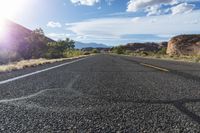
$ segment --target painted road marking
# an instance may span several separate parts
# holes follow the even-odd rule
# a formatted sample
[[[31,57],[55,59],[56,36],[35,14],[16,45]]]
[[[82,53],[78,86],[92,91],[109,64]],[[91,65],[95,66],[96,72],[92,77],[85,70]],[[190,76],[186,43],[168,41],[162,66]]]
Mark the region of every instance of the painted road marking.
[[[168,72],[170,71],[164,68],[159,67],[148,64],[144,63],[140,63],[141,65],[152,68],[160,70],[161,71]]]
[[[69,84],[68,84],[66,88],[62,88],[48,89],[42,90],[36,93],[26,96],[18,97],[20,98],[6,99],[0,100],[0,103],[4,103],[17,101],[29,99],[37,96],[49,91],[54,91],[63,89],[67,89],[75,92],[76,94],[81,95],[81,93],[77,92],[74,90],[72,90],[72,87],[76,81],[77,81],[80,76],[78,75],[77,75],[73,78],[72,79]]]
[[[57,68],[67,65],[77,62],[78,62],[82,60],[87,59],[85,58],[81,58],[83,59],[79,59],[69,62],[65,63],[55,66],[41,70],[30,73],[23,75],[13,78],[2,81],[0,81],[0,85],[8,83],[14,81],[27,77],[38,74],[44,72]]]

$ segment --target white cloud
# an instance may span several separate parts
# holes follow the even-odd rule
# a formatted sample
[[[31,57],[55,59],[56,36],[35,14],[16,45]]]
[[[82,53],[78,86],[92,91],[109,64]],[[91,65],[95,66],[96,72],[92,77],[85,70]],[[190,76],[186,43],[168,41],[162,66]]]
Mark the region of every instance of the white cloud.
[[[47,25],[47,27],[56,28],[61,28],[62,26],[59,22],[49,21]]]
[[[130,12],[135,12],[141,9],[143,9],[149,6],[159,5],[164,4],[174,4],[175,0],[130,0],[128,3],[127,11]]]
[[[200,0],[131,0],[128,2],[127,11],[128,12],[133,12],[142,11],[142,10],[147,13],[147,16],[156,15],[166,14],[171,13],[174,15],[176,14],[188,12],[192,11],[195,6],[194,4],[188,4],[191,2],[196,2]],[[166,9],[166,4],[169,7],[167,8]]]
[[[55,40],[62,40],[71,36],[70,34],[62,33],[50,33],[46,35],[48,36],[47,37],[51,38]]]
[[[123,18],[105,18],[95,19],[74,23],[72,23],[68,24],[67,29],[71,31],[78,36],[86,36],[87,38],[94,39],[121,39],[122,36],[132,34],[145,34],[166,35],[170,35],[194,33],[199,33],[199,28],[197,24],[191,24],[189,25],[184,22],[197,19],[200,15],[200,11],[198,10],[199,11],[195,11],[185,14],[170,15],[152,16],[136,18],[129,18],[131,17]]]
[[[157,21],[157,19],[153,18],[154,19],[150,19],[149,22],[154,23],[158,22]]]
[[[112,3],[116,0],[104,0],[109,4],[107,5],[112,5]]]
[[[100,1],[101,0],[71,0],[72,3],[80,5],[92,6]]]
[[[185,2],[199,2],[199,0],[175,0],[180,3]]]
[[[186,13],[190,12],[194,9],[195,5],[192,4],[182,3],[176,6],[171,8],[172,14],[174,15],[182,13]]]
[[[107,14],[107,16],[123,16],[129,14],[128,12],[117,12],[113,13]]]
[[[81,5],[92,6],[96,4],[97,3],[101,2],[103,0],[71,0],[72,3],[75,4]],[[108,5],[112,5],[112,3],[116,0],[105,0],[105,1]]]
[[[145,12],[147,12],[147,16],[155,15],[159,15],[163,12],[160,10],[160,6],[159,5],[156,5],[148,7],[145,9]]]
[[[191,20],[184,22],[187,24],[200,24],[200,18],[199,20],[197,19],[193,20]]]
[[[139,18],[141,17],[135,17],[132,19],[130,20],[135,23],[139,23],[141,19]]]

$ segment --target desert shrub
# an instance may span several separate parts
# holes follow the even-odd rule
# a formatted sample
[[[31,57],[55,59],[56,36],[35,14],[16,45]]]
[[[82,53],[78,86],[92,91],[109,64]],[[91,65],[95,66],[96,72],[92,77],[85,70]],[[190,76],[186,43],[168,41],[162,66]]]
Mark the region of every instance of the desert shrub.
[[[94,50],[93,48],[92,53],[97,54],[95,53],[100,53],[99,50],[95,49]]]
[[[63,57],[65,58],[78,56],[85,54],[81,51],[79,50],[66,50],[65,52],[64,50]]]
[[[154,57],[157,58],[161,58],[161,55],[159,54],[155,54]]]
[[[149,54],[149,53],[145,51],[141,51],[140,54],[142,56],[148,56]]]
[[[166,54],[167,48],[163,47],[162,49],[157,52],[157,54],[163,55]]]
[[[28,42],[27,43],[23,48],[19,49],[18,50],[18,51],[24,59],[39,58],[43,57],[45,54],[47,50],[47,45],[46,45],[48,40],[47,39],[44,34],[43,30],[40,28],[38,29],[37,29],[31,32],[31,34],[27,37],[24,39]]]
[[[129,55],[131,55],[133,52],[130,50],[125,50],[124,54]]]
[[[200,62],[200,56],[196,56],[194,59],[194,60],[196,63]]]
[[[45,58],[52,59],[63,58],[63,53],[56,50],[49,49],[47,53],[45,54]]]
[[[121,46],[116,47],[112,48],[112,52],[118,54],[124,54],[125,52],[124,48]]]
[[[88,52],[84,52],[83,55],[90,55],[92,53]]]
[[[61,58],[69,56],[72,56],[74,54],[78,54],[77,51],[74,50],[75,45],[74,44],[75,42],[74,41],[69,39],[69,38],[64,39],[66,40],[61,40],[57,42],[50,42],[47,44],[48,48],[48,50],[45,55],[46,58]]]

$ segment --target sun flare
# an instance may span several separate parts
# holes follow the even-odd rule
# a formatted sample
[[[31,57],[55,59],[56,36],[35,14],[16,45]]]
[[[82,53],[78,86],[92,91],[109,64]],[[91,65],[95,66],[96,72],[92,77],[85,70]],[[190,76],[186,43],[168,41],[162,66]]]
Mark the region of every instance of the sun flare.
[[[7,18],[11,18],[15,16],[20,10],[22,10],[27,2],[27,0],[1,0],[0,3],[0,17],[3,18],[1,17]]]
[[[7,23],[6,19],[14,19],[14,16],[15,18],[18,14],[20,12],[26,8],[26,6],[25,6],[28,0],[0,0],[0,36],[1,38],[4,34],[6,29],[6,21]]]
[[[0,40],[2,36],[3,37],[4,34],[6,29],[6,18],[5,20],[2,16],[2,19],[0,16]]]

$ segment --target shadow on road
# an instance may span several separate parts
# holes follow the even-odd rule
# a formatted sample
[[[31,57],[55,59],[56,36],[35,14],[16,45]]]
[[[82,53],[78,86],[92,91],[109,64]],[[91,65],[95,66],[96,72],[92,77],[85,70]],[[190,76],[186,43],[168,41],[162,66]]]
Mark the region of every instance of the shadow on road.
[[[109,102],[114,102],[119,103],[123,102],[127,103],[127,102],[139,104],[169,104],[174,106],[175,107],[181,112],[188,116],[193,120],[197,122],[199,125],[200,123],[200,116],[199,116],[191,111],[185,107],[186,102],[187,103],[191,103],[200,102],[200,99],[188,99],[172,100],[135,100],[137,101],[130,99],[119,99],[111,98],[113,99],[106,97],[100,97],[98,98],[103,99]]]
[[[112,99],[105,97],[100,97],[102,100],[102,98],[110,102],[128,102],[142,104],[168,104],[172,105],[178,109],[181,112],[188,116],[193,120],[200,124],[200,116],[199,116],[188,109],[185,107],[186,103],[191,103],[200,102],[200,99],[188,99],[170,100],[141,100],[137,101],[130,99]],[[194,80],[192,81],[200,82],[200,77],[196,75],[188,74],[190,73],[185,73],[184,70],[181,70],[181,71],[169,69],[167,68],[170,71],[167,73],[175,75],[180,76],[189,80]],[[118,57],[121,59],[130,62],[140,65],[141,62],[136,61],[136,60],[126,58]],[[157,71],[159,70],[156,70],[153,72]],[[185,70],[185,71],[189,71],[187,70]]]

